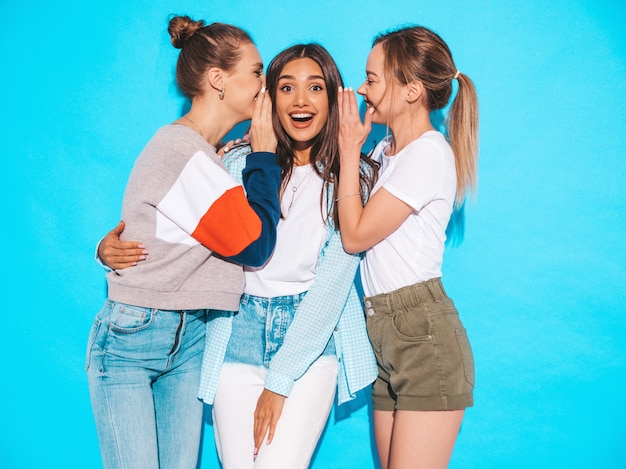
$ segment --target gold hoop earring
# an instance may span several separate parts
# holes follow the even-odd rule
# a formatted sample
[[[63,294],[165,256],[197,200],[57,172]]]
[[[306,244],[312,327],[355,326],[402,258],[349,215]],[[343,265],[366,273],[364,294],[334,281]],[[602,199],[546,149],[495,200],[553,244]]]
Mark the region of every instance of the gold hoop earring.
[[[219,92],[219,99],[222,100],[224,99],[225,91],[223,87]]]

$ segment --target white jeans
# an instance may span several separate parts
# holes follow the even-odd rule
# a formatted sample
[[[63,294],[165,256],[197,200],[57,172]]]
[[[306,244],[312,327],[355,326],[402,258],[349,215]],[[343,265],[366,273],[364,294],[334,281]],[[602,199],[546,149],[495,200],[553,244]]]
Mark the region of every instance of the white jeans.
[[[329,415],[334,399],[336,387],[338,366],[335,356],[321,356],[300,379],[296,381],[289,396],[285,401],[284,407],[276,428],[274,439],[270,445],[263,443],[255,460],[253,456],[254,446],[253,430],[254,414],[258,398],[263,390],[267,371],[265,367],[236,363],[224,363],[214,401],[213,412],[214,434],[219,457],[224,469],[292,469],[307,468]]]

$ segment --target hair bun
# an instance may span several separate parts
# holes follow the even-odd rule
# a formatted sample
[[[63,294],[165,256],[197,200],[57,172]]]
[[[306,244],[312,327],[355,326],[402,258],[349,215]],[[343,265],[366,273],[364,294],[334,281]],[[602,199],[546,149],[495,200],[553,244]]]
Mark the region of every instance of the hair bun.
[[[176,48],[181,49],[197,30],[204,27],[205,23],[201,20],[197,21],[192,20],[189,16],[175,16],[170,19],[168,29],[170,36],[172,45]]]

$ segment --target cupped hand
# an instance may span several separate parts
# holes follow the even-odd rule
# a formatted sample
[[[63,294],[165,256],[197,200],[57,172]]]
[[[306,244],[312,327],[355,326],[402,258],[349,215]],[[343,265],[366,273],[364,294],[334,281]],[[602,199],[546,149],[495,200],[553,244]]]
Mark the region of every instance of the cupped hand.
[[[263,86],[256,99],[254,111],[251,122],[250,135],[250,143],[253,152],[268,152],[275,153],[277,145],[277,140],[272,123],[272,106],[271,99],[266,90]]]
[[[125,227],[124,221],[120,221],[118,225],[105,236],[98,246],[98,255],[102,262],[109,267],[116,270],[134,266],[140,261],[145,260],[148,253],[143,244],[139,242],[127,241],[121,241],[119,238]]]
[[[264,389],[259,398],[257,404],[254,414],[254,430],[255,456],[263,441],[267,434],[267,444],[270,444],[274,437],[276,426],[281,415],[286,397],[268,390]]]
[[[341,157],[351,156],[360,158],[361,149],[365,142],[372,128],[372,120],[373,108],[369,108],[365,114],[364,121],[361,121],[354,91],[350,89],[341,89],[338,93],[339,126],[338,143]]]

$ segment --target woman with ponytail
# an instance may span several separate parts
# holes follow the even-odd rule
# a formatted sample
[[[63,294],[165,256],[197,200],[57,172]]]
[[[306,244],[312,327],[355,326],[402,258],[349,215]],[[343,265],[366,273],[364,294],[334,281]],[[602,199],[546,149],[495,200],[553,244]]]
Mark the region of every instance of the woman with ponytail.
[[[448,46],[437,34],[423,27],[408,27],[376,37],[367,61],[365,82],[358,90],[368,106],[363,123],[360,119],[354,92],[349,89],[339,90],[340,126],[339,141],[341,171],[336,195],[342,241],[347,252],[366,252],[361,268],[368,331],[380,371],[372,389],[375,437],[382,469],[447,468],[466,408],[473,405],[474,367],[470,343],[453,302],[446,294],[441,281],[441,268],[448,224],[453,210],[461,208],[468,193],[477,186],[478,110],[476,93],[471,79],[457,70]],[[372,158],[380,164],[379,179],[364,207],[359,194],[359,154],[373,123],[385,124],[392,135],[375,148]],[[459,85],[446,120],[447,135],[434,129],[430,117],[432,112],[442,109],[449,104],[455,80]]]
[[[280,215],[279,199],[280,171],[275,152],[277,143],[271,120],[271,102],[264,91],[263,65],[258,51],[247,33],[234,26],[218,23],[208,24],[185,17],[173,17],[168,25],[172,44],[180,50],[176,73],[178,87],[192,103],[188,113],[158,130],[137,158],[126,187],[122,210],[125,227],[122,234],[123,246],[141,252],[141,246],[127,240],[140,239],[151,247],[150,255],[133,269],[123,269],[125,256],[117,257],[107,275],[108,298],[94,321],[88,341],[86,369],[104,468],[161,469],[196,469],[200,444],[203,406],[197,396],[208,321],[238,308],[245,278],[241,265],[262,266],[273,252]],[[242,185],[228,174],[215,147],[236,124],[251,119],[250,144],[253,152],[247,155]]]

